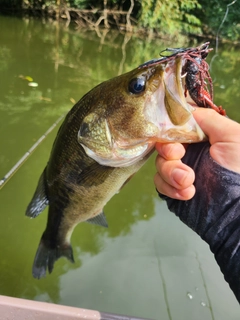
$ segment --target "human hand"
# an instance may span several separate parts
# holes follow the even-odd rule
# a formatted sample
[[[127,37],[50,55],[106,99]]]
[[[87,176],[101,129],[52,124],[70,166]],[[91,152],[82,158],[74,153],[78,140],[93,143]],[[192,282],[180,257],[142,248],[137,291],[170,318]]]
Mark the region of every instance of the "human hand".
[[[239,242],[240,218],[240,124],[218,114],[213,110],[200,108],[193,112],[193,114],[196,120],[209,139],[209,142],[206,142],[184,146],[178,143],[164,144],[157,143],[156,148],[159,154],[156,160],[156,167],[158,172],[155,176],[155,184],[161,198],[165,200],[170,211],[175,213],[178,218],[199,235],[202,239],[208,243],[225,278],[240,304],[240,280],[239,276],[240,270],[240,253]]]
[[[202,129],[209,138],[210,146],[210,156],[220,165],[232,171],[240,173],[240,124],[239,124],[225,117],[210,109],[198,108],[193,113],[194,117]],[[193,184],[195,178],[195,174],[193,170],[181,161],[181,159],[187,151],[183,145],[179,143],[172,143],[166,144],[156,143],[156,149],[159,154],[156,159],[156,163],[157,173],[154,178],[154,182],[157,189],[160,193],[168,196],[168,197],[180,200],[189,200],[195,195],[195,188]]]

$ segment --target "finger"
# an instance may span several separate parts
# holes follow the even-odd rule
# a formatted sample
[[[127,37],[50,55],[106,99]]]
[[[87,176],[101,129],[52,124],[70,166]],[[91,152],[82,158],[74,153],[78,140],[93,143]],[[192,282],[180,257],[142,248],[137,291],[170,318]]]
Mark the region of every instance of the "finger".
[[[169,160],[177,160],[182,158],[183,157],[185,153],[185,149],[183,145],[179,143],[163,143],[165,144],[160,143],[156,143],[155,147],[157,151],[164,159]]]
[[[189,187],[180,190],[175,188],[167,183],[162,178],[159,173],[155,173],[157,174],[154,177],[154,181],[156,188],[158,191],[160,193],[174,199],[183,200],[187,200],[191,199],[194,195],[195,193],[195,189],[194,185],[190,185]]]
[[[171,186],[179,190],[184,189],[190,187],[193,183],[195,178],[195,174],[193,170],[179,160],[166,160],[160,156],[157,156],[156,161],[156,168],[159,174],[164,181]]]
[[[236,135],[236,131],[239,132],[240,125],[236,122],[228,118],[221,115],[212,109],[198,108],[192,113],[195,119],[204,132],[209,138],[210,143],[213,144],[217,142],[223,142],[221,141],[228,142],[239,141],[238,135]],[[220,130],[221,127],[224,130]]]

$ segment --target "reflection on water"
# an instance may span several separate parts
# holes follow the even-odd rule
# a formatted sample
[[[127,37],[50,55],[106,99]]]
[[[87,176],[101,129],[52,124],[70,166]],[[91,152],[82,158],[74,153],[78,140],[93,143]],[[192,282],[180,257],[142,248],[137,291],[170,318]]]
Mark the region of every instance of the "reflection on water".
[[[109,226],[107,229],[85,223],[78,225],[73,234],[72,241],[75,259],[74,265],[62,258],[55,265],[53,274],[40,281],[33,279],[31,275],[31,267],[40,237],[45,227],[47,214],[46,210],[37,218],[32,220],[24,216],[25,209],[35,189],[37,181],[48,159],[52,143],[57,131],[57,127],[3,188],[0,193],[0,238],[1,242],[0,263],[0,294],[58,303],[103,311],[164,320],[197,319],[212,320],[239,319],[239,311],[237,302],[224,280],[206,244],[176,218],[157,197],[153,186],[154,164],[154,155],[144,168],[104,207]],[[0,83],[0,172],[1,176],[7,173],[11,168],[42,134],[85,93],[98,83],[133,68],[147,60],[157,57],[160,51],[166,47],[188,46],[188,43],[167,43],[162,41],[138,39],[110,31],[102,37],[93,32],[68,30],[54,23],[43,23],[39,21],[0,17],[1,30],[0,37]],[[228,115],[239,121],[240,117],[236,104],[240,95],[237,83],[239,78],[240,60],[237,49],[224,45],[211,63],[215,92],[215,102],[226,108]],[[25,76],[31,77],[39,85],[35,88],[29,87]]]

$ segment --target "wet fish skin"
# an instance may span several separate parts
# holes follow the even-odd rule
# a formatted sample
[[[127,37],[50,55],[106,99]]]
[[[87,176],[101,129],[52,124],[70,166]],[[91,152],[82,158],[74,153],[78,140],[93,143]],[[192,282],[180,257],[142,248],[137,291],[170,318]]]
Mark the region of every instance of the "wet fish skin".
[[[97,100],[96,97],[91,97],[85,96],[68,114],[57,135],[49,161],[43,173],[44,177],[40,186],[43,190],[41,197],[45,205],[40,207],[39,212],[36,212],[36,204],[30,204],[27,210],[26,215],[31,217],[36,216],[49,204],[49,209],[47,226],[42,236],[40,244],[34,261],[32,273],[35,278],[41,278],[46,276],[46,270],[52,272],[54,263],[60,256],[66,256],[72,263],[74,260],[70,241],[71,233],[75,226],[79,222],[84,221],[101,212],[103,207],[108,200],[118,191],[128,178],[132,175],[141,167],[148,157],[148,155],[136,165],[124,168],[103,167],[86,155],[86,153],[77,141],[77,135],[82,120],[89,110],[91,105]]]
[[[43,234],[34,260],[32,272],[34,277],[39,279],[45,276],[47,271],[52,272],[55,261],[63,255],[72,262],[74,261],[72,248],[70,242],[71,235],[75,226],[80,222],[87,221],[106,226],[106,222],[103,213],[103,208],[113,195],[118,192],[125,183],[147,160],[153,151],[154,145],[161,137],[158,125],[159,112],[158,107],[160,99],[164,105],[165,96],[161,97],[163,91],[168,89],[168,85],[163,83],[164,68],[159,65],[141,70],[135,69],[128,73],[102,83],[85,95],[69,112],[59,130],[52,149],[49,161],[40,178],[37,189],[26,211],[26,215],[30,217],[36,217],[49,205],[48,219],[46,229]],[[191,115],[191,111],[183,109],[180,102],[181,116],[186,113],[184,123],[179,123],[179,132],[173,127],[169,138],[165,136],[164,141],[176,141],[189,142],[202,140],[195,131],[184,135],[185,123]],[[129,82],[144,75],[146,82],[146,88],[144,92],[136,95],[129,93]],[[96,155],[97,161],[90,157],[87,152]],[[139,152],[138,156],[134,157],[134,152]],[[150,120],[152,111],[154,120]],[[143,144],[145,152],[141,152]],[[105,163],[110,165],[103,165],[101,161]]]

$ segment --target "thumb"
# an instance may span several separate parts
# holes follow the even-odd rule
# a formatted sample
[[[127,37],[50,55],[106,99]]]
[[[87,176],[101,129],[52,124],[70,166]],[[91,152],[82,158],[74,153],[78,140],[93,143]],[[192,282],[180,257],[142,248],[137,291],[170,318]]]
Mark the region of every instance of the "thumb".
[[[210,109],[197,108],[193,113],[195,119],[204,132],[208,137],[211,145],[210,150],[210,154],[212,158],[222,166],[230,170],[240,173],[240,143],[239,139],[240,135],[240,124],[230,119],[219,114],[215,111]]]
[[[212,145],[218,142],[239,142],[239,135],[236,135],[236,132],[239,132],[239,124],[236,122],[222,115],[218,114],[215,110],[203,108],[197,108],[193,113],[194,118],[206,135],[208,136],[210,144]]]

